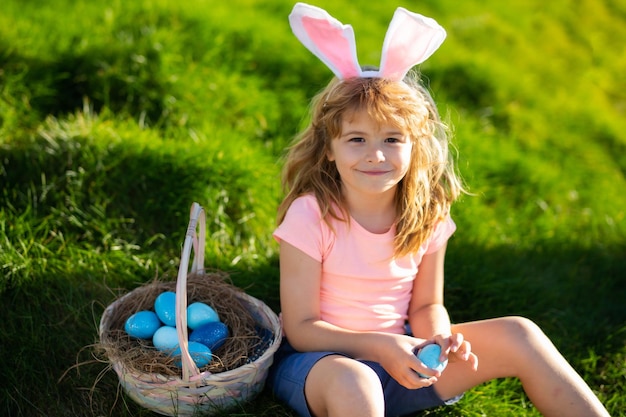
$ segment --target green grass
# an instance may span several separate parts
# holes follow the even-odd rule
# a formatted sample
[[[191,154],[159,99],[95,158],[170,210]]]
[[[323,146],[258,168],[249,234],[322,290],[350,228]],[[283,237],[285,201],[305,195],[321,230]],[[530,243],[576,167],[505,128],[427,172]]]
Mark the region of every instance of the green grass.
[[[190,1],[5,1],[0,8],[0,273],[0,353],[3,357],[0,414],[15,416],[152,416],[121,393],[116,376],[93,350],[101,313],[116,297],[158,276],[175,276],[191,203],[197,201],[207,208],[207,265],[231,272],[234,283],[278,311],[278,260],[271,234],[280,193],[280,155],[304,120],[309,98],[327,82],[331,73],[294,39],[285,20],[293,2],[240,0],[226,2]],[[626,6],[615,0],[496,2],[439,0],[422,4],[417,11],[435,17],[449,31],[446,43],[422,68],[442,111],[454,127],[460,169],[474,195],[464,197],[452,210],[459,229],[448,246],[446,296],[453,321],[464,321],[511,314],[527,315],[543,328],[615,416],[626,415],[626,258],[626,78],[626,57],[620,53],[626,34]],[[432,416],[538,415],[513,379],[487,383],[470,391],[458,405],[421,412]],[[377,64],[385,29],[396,5],[385,2],[323,1],[315,2],[355,28],[361,62]],[[295,416],[266,392],[226,416]],[[415,3],[398,2],[416,11]]]

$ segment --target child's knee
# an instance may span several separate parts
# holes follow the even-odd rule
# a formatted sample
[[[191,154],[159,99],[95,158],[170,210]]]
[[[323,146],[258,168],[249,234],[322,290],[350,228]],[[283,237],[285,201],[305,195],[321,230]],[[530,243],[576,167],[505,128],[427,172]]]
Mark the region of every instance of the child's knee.
[[[349,358],[338,358],[333,365],[333,369],[334,377],[332,383],[332,389],[338,393],[342,392],[348,395],[358,395],[362,392],[368,395],[376,394],[378,391],[382,396],[382,386],[379,378],[375,371],[363,363]]]
[[[363,363],[350,358],[339,356],[325,357],[317,363],[313,368],[307,379],[307,384],[316,384],[318,389],[330,393],[333,397],[354,396],[358,396],[364,393],[367,395],[375,395],[379,392],[382,397],[382,387],[381,382],[375,371]]]
[[[538,325],[528,318],[517,316],[506,317],[501,319],[500,328],[498,338],[502,343],[502,350],[516,357],[522,356],[526,357],[541,349],[550,344],[550,341]]]
[[[311,371],[306,383],[305,390],[307,401],[312,411],[319,410],[339,410],[346,407],[350,408],[350,402],[355,408],[363,407],[367,409],[384,409],[384,398],[381,381],[375,371],[365,364],[350,358],[338,356],[324,358],[317,363]]]
[[[519,338],[520,337],[526,340],[530,340],[536,337],[542,337],[544,336],[543,332],[536,323],[529,319],[524,317],[518,316],[512,316],[504,318],[506,329],[505,331],[511,336]]]

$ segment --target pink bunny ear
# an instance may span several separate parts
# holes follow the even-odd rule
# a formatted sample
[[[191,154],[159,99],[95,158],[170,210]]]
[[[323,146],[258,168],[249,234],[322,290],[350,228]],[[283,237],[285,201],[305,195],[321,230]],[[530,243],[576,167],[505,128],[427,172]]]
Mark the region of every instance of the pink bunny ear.
[[[302,3],[297,3],[289,16],[290,25],[295,35],[303,44],[308,49],[330,68],[333,73],[340,79],[344,79],[361,75],[361,69],[357,59],[356,44],[353,29],[350,25],[344,25],[336,19],[331,16],[323,9]]]
[[[435,20],[407,10],[401,7],[396,10],[387,32],[383,46],[379,76],[395,80],[402,80],[412,67],[425,61],[436,51],[443,42],[446,36],[446,32]]]

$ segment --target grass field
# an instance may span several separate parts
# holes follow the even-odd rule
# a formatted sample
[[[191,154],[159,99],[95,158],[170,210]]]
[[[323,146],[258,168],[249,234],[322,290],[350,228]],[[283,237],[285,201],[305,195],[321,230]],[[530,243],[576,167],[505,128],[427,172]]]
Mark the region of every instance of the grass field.
[[[191,203],[196,200],[206,208],[208,220],[207,266],[230,272],[234,283],[279,311],[277,246],[271,239],[276,207],[281,197],[279,176],[283,151],[305,120],[308,99],[328,81],[331,73],[292,37],[286,18],[293,4],[285,0],[230,0],[53,1],[4,0],[0,6],[0,357],[0,414],[10,416],[152,416],[121,393],[116,376],[94,349],[101,312],[118,296],[156,277],[175,277]],[[516,314],[528,316],[541,326],[615,416],[626,416],[626,55],[621,53],[626,35],[626,4],[620,0],[433,1],[392,3],[339,0],[314,3],[355,28],[361,64],[377,64],[386,26],[397,4],[433,17],[448,30],[448,40],[421,69],[440,108],[454,128],[460,169],[473,195],[464,197],[452,210],[459,229],[448,245],[445,298],[454,322]],[[500,380],[473,389],[455,406],[425,411],[419,416],[538,416],[516,380]],[[296,416],[266,393],[224,416]]]

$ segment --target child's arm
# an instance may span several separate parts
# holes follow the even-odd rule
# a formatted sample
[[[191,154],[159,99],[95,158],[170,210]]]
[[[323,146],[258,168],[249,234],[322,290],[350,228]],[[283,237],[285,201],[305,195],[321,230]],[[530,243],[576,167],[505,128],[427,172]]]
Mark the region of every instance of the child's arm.
[[[423,339],[431,339],[442,346],[442,360],[449,356],[452,361],[458,360],[469,361],[475,370],[478,365],[478,358],[471,351],[471,344],[465,340],[462,334],[452,333],[450,320],[447,310],[444,305],[444,266],[446,247],[445,245],[434,253],[424,255],[420,264],[416,278],[414,282],[412,297],[409,308],[409,322],[414,336]]]
[[[352,357],[378,362],[401,384],[411,389],[427,386],[435,382],[437,378],[421,379],[417,373],[439,376],[439,373],[428,370],[413,354],[414,349],[424,344],[422,340],[402,335],[377,332],[361,332],[348,330],[323,321],[320,317],[320,294],[321,264],[292,245],[282,241],[280,245],[280,287],[281,309],[284,332],[290,343],[298,351],[332,351],[341,352]]]
[[[369,354],[368,349],[363,349],[368,341],[368,333],[348,330],[323,321],[320,316],[320,296],[321,264],[300,250],[283,240],[280,244],[280,288],[281,310],[284,331],[290,343],[298,351],[336,351],[345,353],[353,357],[366,358]]]
[[[447,310],[444,305],[444,265],[446,249],[445,245],[434,253],[424,255],[420,264],[413,286],[412,297],[409,308],[409,322],[414,336],[429,339],[437,335],[451,335],[451,325]]]

